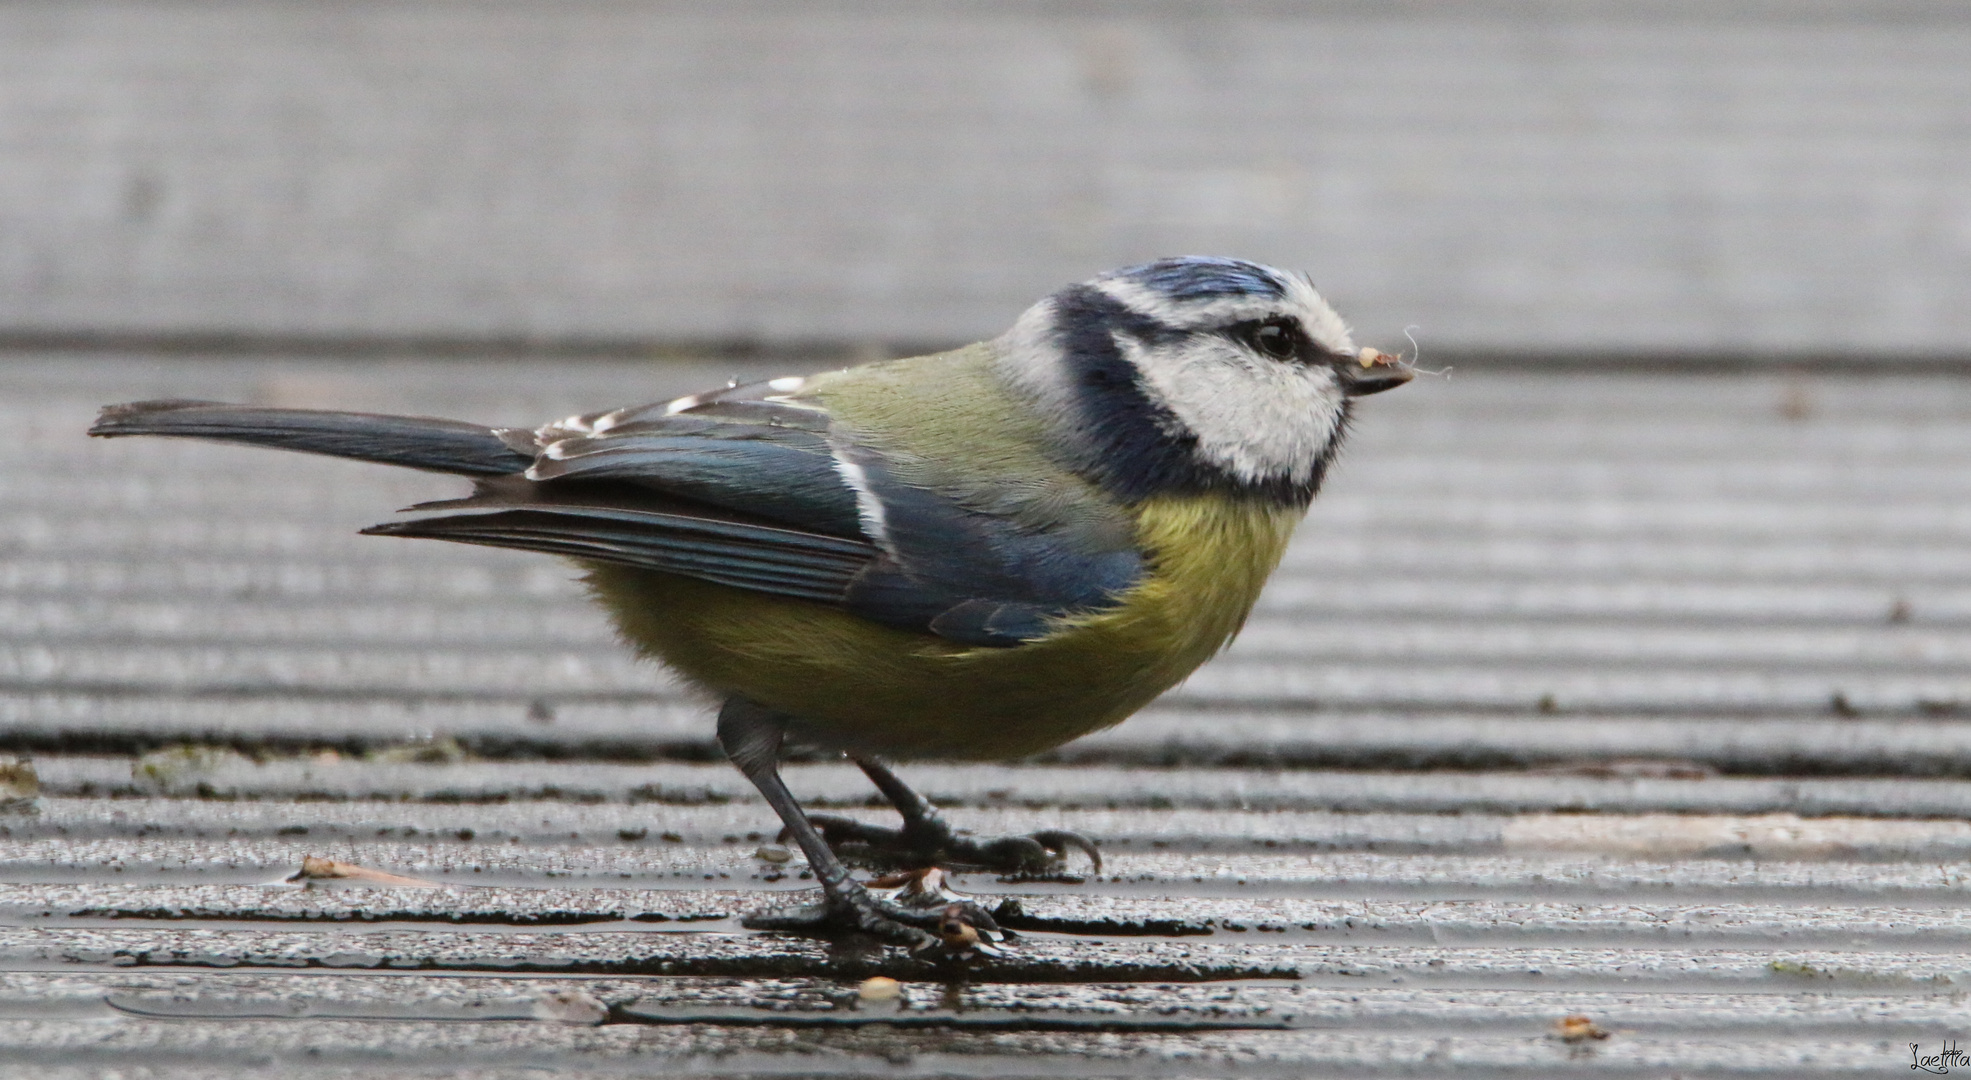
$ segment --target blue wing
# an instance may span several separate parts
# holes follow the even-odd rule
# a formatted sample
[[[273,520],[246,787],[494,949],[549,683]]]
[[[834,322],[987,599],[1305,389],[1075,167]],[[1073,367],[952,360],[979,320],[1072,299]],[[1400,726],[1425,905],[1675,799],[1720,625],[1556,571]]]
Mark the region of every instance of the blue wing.
[[[1035,530],[1009,517],[972,511],[944,492],[902,481],[882,456],[865,447],[846,447],[841,453],[855,464],[864,489],[882,508],[881,554],[850,586],[844,606],[879,622],[925,629],[948,639],[980,644],[1011,645],[1044,636],[1055,619],[1108,606],[1141,576],[1143,559],[1133,547],[1105,547],[1069,530]]]
[[[901,480],[884,456],[845,437],[825,410],[792,394],[800,380],[779,380],[659,404],[566,420],[531,433],[504,432],[511,445],[531,444],[538,454],[524,476],[482,482],[477,496],[432,508],[493,510],[384,525],[372,531],[545,551],[691,576],[740,588],[830,604],[876,622],[977,645],[1012,646],[1044,636],[1058,618],[1105,607],[1142,576],[1144,562],[1135,548],[971,508],[953,493]]]
[[[735,397],[755,387],[740,387],[713,395],[568,421],[541,430],[541,453],[526,475],[537,482],[608,481],[663,493],[829,535],[863,539],[855,491],[845,483],[827,439],[828,417],[822,410],[766,397]]]

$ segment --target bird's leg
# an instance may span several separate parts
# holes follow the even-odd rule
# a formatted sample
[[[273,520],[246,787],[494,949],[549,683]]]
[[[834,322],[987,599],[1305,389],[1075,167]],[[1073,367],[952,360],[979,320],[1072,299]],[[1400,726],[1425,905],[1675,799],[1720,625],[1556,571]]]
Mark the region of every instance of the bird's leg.
[[[979,840],[957,835],[929,801],[901,781],[888,767],[874,759],[857,757],[856,762],[902,817],[902,829],[888,829],[833,815],[811,815],[809,819],[832,846],[856,845],[872,856],[913,869],[935,866],[983,868],[1011,875],[1045,875],[1062,873],[1066,853],[1073,848],[1088,855],[1097,874],[1103,867],[1098,848],[1090,838],[1068,830],[1045,830],[1024,836],[1008,836]]]
[[[741,924],[752,929],[789,931],[824,935],[857,931],[919,951],[941,940],[925,929],[938,930],[949,941],[954,935],[946,930],[952,912],[905,908],[879,900],[851,878],[849,872],[799,806],[779,774],[778,758],[786,731],[780,716],[742,699],[731,698],[722,709],[718,721],[718,741],[728,757],[757,788],[782,821],[786,832],[801,848],[824,894],[821,904],[803,908],[764,911],[744,916]],[[998,928],[985,913],[967,910],[958,914],[975,929],[997,932]]]

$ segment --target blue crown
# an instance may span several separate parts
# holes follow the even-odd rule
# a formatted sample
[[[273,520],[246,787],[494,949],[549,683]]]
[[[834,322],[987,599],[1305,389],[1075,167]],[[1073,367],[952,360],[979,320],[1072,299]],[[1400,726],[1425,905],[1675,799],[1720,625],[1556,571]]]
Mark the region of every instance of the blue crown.
[[[1248,296],[1284,299],[1288,285],[1281,272],[1262,265],[1243,260],[1221,257],[1190,256],[1165,259],[1112,271],[1102,277],[1129,279],[1174,301],[1192,301],[1227,297]]]

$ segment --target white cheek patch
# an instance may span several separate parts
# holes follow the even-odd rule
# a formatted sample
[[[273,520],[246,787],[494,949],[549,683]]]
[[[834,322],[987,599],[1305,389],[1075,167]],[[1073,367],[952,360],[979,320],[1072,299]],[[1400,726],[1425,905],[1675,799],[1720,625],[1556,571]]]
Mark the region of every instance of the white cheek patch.
[[[1127,335],[1117,335],[1117,344],[1141,374],[1150,396],[1165,406],[1196,439],[1198,455],[1244,481],[1263,482],[1284,479],[1297,484],[1311,483],[1316,464],[1328,449],[1340,425],[1345,397],[1333,373],[1324,366],[1302,366],[1264,360],[1215,335],[1201,335],[1180,345],[1146,348]]]

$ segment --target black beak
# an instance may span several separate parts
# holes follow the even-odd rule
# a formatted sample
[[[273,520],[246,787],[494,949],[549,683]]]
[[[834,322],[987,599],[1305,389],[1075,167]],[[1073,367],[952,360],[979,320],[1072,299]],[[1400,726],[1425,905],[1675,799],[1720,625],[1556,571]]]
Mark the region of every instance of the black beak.
[[[1357,356],[1336,361],[1336,367],[1344,393],[1350,397],[1359,397],[1382,392],[1402,385],[1412,380],[1415,374],[1414,368],[1402,362],[1401,358],[1364,347]]]

